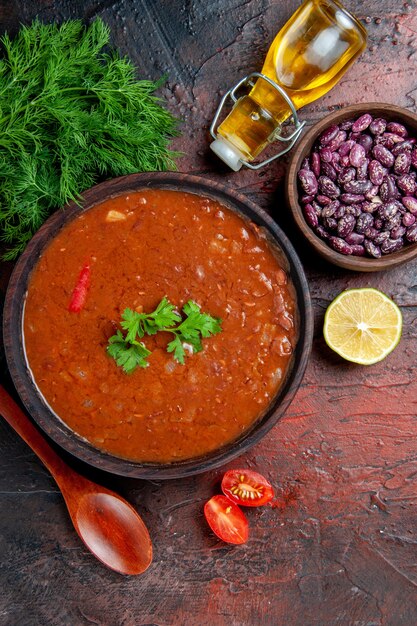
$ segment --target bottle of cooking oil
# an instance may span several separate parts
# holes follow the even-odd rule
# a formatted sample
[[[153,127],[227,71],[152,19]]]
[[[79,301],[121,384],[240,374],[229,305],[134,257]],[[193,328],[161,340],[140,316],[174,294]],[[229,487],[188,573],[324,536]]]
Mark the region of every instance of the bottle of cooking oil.
[[[326,94],[333,87],[366,46],[366,31],[362,24],[336,0],[305,0],[299,8],[276,36],[268,52],[261,74],[256,73],[244,78],[226,94],[221,103],[212,124],[211,133],[215,140],[211,145],[212,150],[236,172],[244,165],[256,169],[287,152],[297,139],[304,125],[299,122],[296,110]],[[287,145],[282,151],[258,165],[250,164],[268,144],[276,140],[284,141]],[[235,103],[233,109],[215,131],[220,112],[229,96]],[[282,123],[292,116],[296,130],[290,135],[281,135]],[[250,86],[249,94],[237,97],[237,93],[243,86]]]

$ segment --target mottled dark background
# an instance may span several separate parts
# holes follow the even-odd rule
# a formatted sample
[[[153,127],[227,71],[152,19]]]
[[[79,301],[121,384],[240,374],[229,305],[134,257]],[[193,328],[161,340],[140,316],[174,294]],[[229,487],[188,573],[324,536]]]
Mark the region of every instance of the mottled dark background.
[[[10,626],[82,625],[131,626],[204,626],[412,626],[417,623],[417,444],[416,375],[417,262],[373,276],[334,269],[307,252],[288,218],[282,194],[286,158],[259,172],[230,173],[208,150],[208,128],[222,93],[240,77],[261,67],[271,39],[299,4],[296,0],[127,0],[118,2],[41,0],[0,2],[0,31],[16,32],[21,22],[27,24],[36,16],[45,21],[101,16],[112,28],[112,42],[135,61],[140,77],[157,78],[166,73],[167,83],[160,93],[170,110],[182,120],[182,136],[173,145],[185,153],[178,163],[179,170],[223,181],[266,208],[290,236],[304,263],[312,294],[316,325],[313,353],[303,383],[284,419],[249,453],[230,465],[255,468],[267,475],[283,499],[283,508],[250,510],[251,539],[244,547],[228,547],[209,533],[202,514],[203,504],[218,488],[221,470],[184,480],[158,484],[112,478],[81,467],[86,474],[119,491],[140,511],[153,536],[155,558],[152,567],[141,577],[124,578],[102,567],[84,548],[72,528],[60,493],[46,470],[21,440],[0,421],[0,624]],[[394,0],[346,0],[346,6],[358,15],[369,31],[368,49],[335,89],[301,114],[311,124],[331,110],[356,102],[378,101],[393,103],[416,111],[417,81],[417,3]],[[321,329],[325,307],[342,289],[370,285],[395,298],[404,316],[404,332],[400,345],[384,362],[368,368],[342,363],[324,344]],[[11,265],[0,264],[0,292],[4,293]],[[11,388],[2,359],[2,382]]]

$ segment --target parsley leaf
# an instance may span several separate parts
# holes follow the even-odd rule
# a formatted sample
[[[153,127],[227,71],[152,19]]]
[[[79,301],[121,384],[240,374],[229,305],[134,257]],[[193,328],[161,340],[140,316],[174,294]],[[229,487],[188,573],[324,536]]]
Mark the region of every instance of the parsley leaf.
[[[175,360],[184,365],[187,350],[192,354],[203,350],[202,339],[221,332],[221,319],[213,317],[206,313],[202,313],[200,306],[190,299],[183,307],[184,319],[176,312],[176,308],[165,296],[152,313],[139,313],[127,307],[122,314],[121,326],[126,332],[125,337],[119,329],[109,340],[108,352],[116,361],[117,365],[122,366],[125,372],[132,373],[137,366],[144,367],[148,365],[146,359],[150,352],[142,343],[137,341],[137,337],[141,338],[147,335],[155,335],[158,331],[174,333],[174,338],[167,346],[167,352],[172,353]]]
[[[107,349],[108,354],[115,359],[117,365],[122,367],[125,373],[131,374],[135,370],[137,366],[144,368],[148,366],[149,364],[146,359],[151,353],[144,345],[144,344],[135,340],[129,342],[123,335],[119,329],[115,335],[110,337]]]
[[[166,297],[164,297],[154,312],[147,314],[134,311],[127,307],[122,314],[122,320],[121,325],[123,329],[127,331],[126,340],[133,341],[137,334],[141,339],[145,334],[154,335],[160,330],[174,326],[177,322],[181,321],[181,317],[175,312],[175,306],[170,303]]]

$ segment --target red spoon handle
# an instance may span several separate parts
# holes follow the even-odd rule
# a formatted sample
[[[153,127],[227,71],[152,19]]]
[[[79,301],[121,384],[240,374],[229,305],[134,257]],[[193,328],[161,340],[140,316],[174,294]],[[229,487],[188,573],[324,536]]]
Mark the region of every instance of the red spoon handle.
[[[75,473],[56,453],[47,442],[42,435],[3,387],[0,384],[0,413],[14,430],[16,431],[42,461],[57,481],[61,478],[68,480],[71,474]]]

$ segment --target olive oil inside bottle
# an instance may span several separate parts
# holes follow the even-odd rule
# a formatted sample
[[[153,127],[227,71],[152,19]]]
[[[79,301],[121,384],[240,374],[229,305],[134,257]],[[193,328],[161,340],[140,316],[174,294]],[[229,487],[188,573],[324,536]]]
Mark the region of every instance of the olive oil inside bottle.
[[[274,40],[269,50],[262,70],[263,74],[283,87],[297,109],[323,96],[336,84],[344,73],[366,46],[366,32],[363,26],[337,2],[333,0],[306,0],[283,27]],[[289,106],[276,89],[263,79],[258,79],[249,94],[240,98],[230,113],[218,128],[218,135],[231,144],[249,161],[255,158],[274,137],[281,124],[292,115]]]

